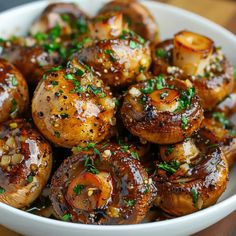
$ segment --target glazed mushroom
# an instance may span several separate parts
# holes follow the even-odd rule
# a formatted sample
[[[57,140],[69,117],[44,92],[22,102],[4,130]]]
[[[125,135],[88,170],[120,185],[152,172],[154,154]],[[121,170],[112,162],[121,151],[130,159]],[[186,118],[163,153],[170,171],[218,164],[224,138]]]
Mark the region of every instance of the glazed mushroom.
[[[121,110],[121,116],[124,124],[129,131],[133,134],[144,140],[159,144],[169,144],[183,141],[187,137],[188,137],[199,128],[203,117],[203,113],[198,96],[195,95],[195,91],[193,87],[188,87],[188,81],[182,81],[184,80],[166,78],[162,76],[158,76],[146,82],[131,86],[124,98],[124,101]]]
[[[173,216],[180,216],[192,213],[215,204],[226,188],[228,179],[228,165],[226,160],[224,154],[219,147],[213,145],[212,141],[202,135],[198,134],[192,138],[188,139],[181,143],[165,146],[160,147],[161,159],[157,164],[156,174],[153,178],[155,184],[158,190],[158,194],[154,204],[159,207],[165,212]],[[186,155],[186,160],[183,159]]]
[[[75,32],[78,33],[85,33],[86,30],[87,32],[87,22],[88,18],[86,14],[80,9],[79,9],[77,5],[72,3],[54,3],[48,5],[39,18],[35,21],[31,27],[30,32],[33,36],[34,35],[38,33],[47,33],[52,29],[58,25],[61,29],[63,35],[69,35]]]
[[[214,42],[210,39],[206,37],[199,34],[187,31],[181,31],[174,36],[173,45],[174,43],[173,52],[173,64],[178,67],[182,69],[187,74],[204,76],[204,69],[208,66],[213,52]]]
[[[233,67],[222,53],[221,49],[214,47],[213,41],[204,36],[192,32],[182,31],[175,35],[174,40],[168,40],[155,46],[155,50],[152,55],[153,59],[153,64],[152,66],[154,74],[164,73],[167,74],[176,74],[180,76],[184,73],[188,75],[196,90],[201,100],[202,107],[206,110],[211,110],[231,93],[234,87]]]
[[[106,143],[105,145],[95,146],[90,144],[85,148],[81,149],[78,154],[66,159],[55,173],[52,179],[50,197],[54,209],[60,219],[75,222],[90,224],[127,224],[138,223],[142,221],[148,211],[152,195],[152,187],[148,175],[137,159],[134,158],[128,150],[124,150],[121,146],[113,143]]]
[[[232,116],[236,111],[236,88],[234,88],[234,89],[224,100],[217,104],[213,111],[216,112],[224,113],[225,116],[228,117]]]
[[[88,23],[90,35],[93,39],[100,40],[109,39],[113,39],[117,38],[121,35],[123,30],[128,30],[127,24],[124,22],[122,13],[117,12],[106,12],[108,13],[99,14]]]
[[[158,27],[154,18],[149,11],[145,6],[136,1],[129,1],[115,0],[117,1],[112,1],[106,4],[99,12],[99,14],[104,13],[110,12],[111,13],[118,12],[123,14],[124,19],[128,25],[129,28],[141,36],[145,39],[150,41],[153,42],[158,42],[159,40],[159,32]]]
[[[32,114],[34,122],[42,134],[53,143],[60,146],[70,148],[77,145],[81,145],[90,142],[100,142],[109,136],[112,128],[115,124],[114,114],[115,112],[115,102],[109,89],[104,86],[102,81],[92,74],[90,67],[81,64],[68,62],[66,69],[57,69],[50,73],[48,73],[35,90],[32,102]]]
[[[200,134],[202,134],[212,140],[213,144],[220,147],[224,153],[226,159],[229,166],[230,168],[233,165],[236,159],[236,132],[234,127],[232,123],[225,117],[224,113],[218,112],[213,112],[212,114],[203,120],[201,127],[200,131],[199,129]]]
[[[23,208],[28,206],[38,197],[48,180],[51,171],[52,161],[52,154],[50,145],[45,140],[32,126],[30,123],[23,119],[14,119],[1,124],[0,127],[0,190],[0,202],[10,205],[17,208]]]
[[[151,62],[151,54],[149,46],[144,40],[137,35],[132,32],[124,31],[120,38],[114,39],[103,40],[93,44],[92,45],[82,49],[76,56],[77,60],[89,65],[89,66],[93,68],[104,82],[106,84],[112,87],[122,86],[126,86],[137,81],[140,77],[139,75],[147,72],[150,66]]]
[[[29,101],[28,88],[27,84],[23,76],[18,69],[13,66],[12,64],[7,61],[3,59],[0,59],[0,122],[3,122],[9,119],[17,117],[24,114],[28,108]]]

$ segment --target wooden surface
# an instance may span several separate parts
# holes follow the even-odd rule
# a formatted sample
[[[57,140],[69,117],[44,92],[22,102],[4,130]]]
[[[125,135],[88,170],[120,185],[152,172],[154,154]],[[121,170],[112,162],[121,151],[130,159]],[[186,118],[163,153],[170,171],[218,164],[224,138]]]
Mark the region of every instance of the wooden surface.
[[[236,34],[236,1],[232,0],[231,1],[223,0],[164,0],[160,1],[183,8],[189,10],[205,17],[223,26],[235,34]],[[211,235],[224,236],[232,236],[236,235],[236,211],[226,218],[205,230],[196,234],[195,236],[207,236]],[[0,235],[3,236],[19,236],[19,235],[0,226]],[[1,2],[0,5],[1,8]]]

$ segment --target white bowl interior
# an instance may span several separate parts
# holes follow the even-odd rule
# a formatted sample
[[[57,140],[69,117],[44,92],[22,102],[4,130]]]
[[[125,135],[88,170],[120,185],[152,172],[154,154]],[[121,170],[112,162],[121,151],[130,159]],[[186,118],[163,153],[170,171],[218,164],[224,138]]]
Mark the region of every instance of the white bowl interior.
[[[236,209],[236,187],[235,183],[236,177],[236,165],[231,171],[229,183],[226,191],[219,200],[217,204],[209,208],[193,214],[167,221],[127,226],[96,226],[67,223],[48,219],[40,217],[15,209],[4,204],[0,204],[1,213],[0,216],[0,223],[10,228],[23,234],[34,235],[46,235],[50,233],[52,235],[87,235],[91,236],[96,235],[120,235],[120,234],[132,236],[144,235],[144,233],[151,235],[187,235],[198,231],[218,221]],[[175,33],[183,29],[189,29],[207,35],[215,41],[217,45],[221,45],[228,58],[236,65],[236,37],[225,29],[201,17],[183,10],[160,3],[149,1],[145,1],[144,3],[153,14],[159,25],[162,39],[168,38],[172,37]],[[0,14],[0,37],[6,37],[13,34],[21,35],[26,33],[34,19],[37,17],[48,3],[47,1],[40,1],[15,8]],[[94,15],[99,8],[107,1],[105,0],[78,0],[72,2],[77,2],[82,9],[90,15]]]

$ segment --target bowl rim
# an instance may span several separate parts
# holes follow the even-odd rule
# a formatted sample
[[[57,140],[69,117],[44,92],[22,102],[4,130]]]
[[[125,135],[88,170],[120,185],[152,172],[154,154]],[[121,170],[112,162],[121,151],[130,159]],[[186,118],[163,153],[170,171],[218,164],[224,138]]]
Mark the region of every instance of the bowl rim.
[[[183,216],[171,219],[160,221],[135,224],[127,225],[95,225],[78,223],[68,222],[48,218],[32,214],[26,211],[15,208],[8,205],[0,202],[0,208],[13,214],[19,217],[22,217],[26,219],[41,223],[59,227],[69,227],[73,229],[96,230],[101,229],[105,231],[116,230],[120,230],[124,231],[136,229],[147,229],[156,226],[162,227],[169,226],[170,223],[174,224],[178,224],[185,220],[188,221],[193,221],[202,216],[206,214],[213,214],[230,206],[235,206],[227,212],[233,212],[236,208],[236,193],[230,197],[207,208],[200,210],[200,211]],[[219,34],[222,33],[228,38],[236,43],[236,36],[228,30],[206,18],[189,11],[170,5],[150,0],[149,1],[141,0],[140,2],[144,3],[146,6],[154,4],[158,5],[159,7],[167,9],[173,13],[180,13],[184,15],[188,14],[187,15],[195,21],[199,22],[202,24],[208,24],[212,28],[219,31]],[[0,13],[0,18],[6,16],[4,15],[13,14],[17,12],[23,8],[40,8],[50,2],[46,0],[23,4],[12,8],[11,8]],[[71,0],[55,0],[52,2],[71,2]],[[72,1],[78,4],[81,1],[79,0]],[[111,0],[101,0],[104,2],[108,2]]]

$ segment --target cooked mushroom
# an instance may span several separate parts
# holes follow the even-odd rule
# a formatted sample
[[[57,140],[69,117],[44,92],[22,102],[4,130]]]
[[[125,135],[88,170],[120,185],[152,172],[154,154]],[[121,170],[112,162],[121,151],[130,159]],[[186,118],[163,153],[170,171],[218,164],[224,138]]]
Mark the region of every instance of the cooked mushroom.
[[[90,36],[94,39],[100,40],[109,39],[113,39],[117,38],[122,35],[122,31],[124,30],[128,30],[127,24],[123,21],[123,16],[122,14],[118,12],[114,12],[112,13],[108,12],[108,13],[99,14],[89,22],[88,27],[89,25]]]
[[[179,142],[190,136],[194,131],[198,129],[203,118],[203,113],[198,96],[195,95],[195,91],[193,87],[188,87],[188,82],[177,79],[164,78],[163,76],[159,76],[146,82],[131,86],[124,98],[124,101],[121,110],[121,114],[123,122],[126,127],[132,134],[150,142],[161,144],[169,144]]]
[[[214,44],[212,40],[202,35],[188,31],[181,31],[174,36],[173,45],[174,43],[173,52],[173,64],[178,67],[182,69],[186,74],[195,75],[199,75],[204,76],[204,70],[209,64],[210,60],[213,50]]]
[[[78,154],[71,157],[67,158],[55,173],[52,179],[50,197],[55,211],[60,219],[76,222],[94,224],[128,224],[141,222],[148,210],[152,196],[152,187],[146,172],[137,160],[130,154],[129,150],[125,150],[119,145],[111,143],[98,146],[90,145],[80,150]]]
[[[216,112],[215,112],[203,120],[201,127],[200,131],[199,129],[200,134],[202,134],[212,140],[213,144],[220,147],[224,153],[226,159],[228,163],[229,167],[232,167],[236,159],[236,131],[232,123],[225,117],[224,113]]]
[[[213,111],[218,112],[224,113],[225,116],[228,117],[232,116],[236,111],[236,88],[234,88],[234,90],[222,101],[215,106],[217,107],[214,107]]]
[[[114,87],[121,86],[126,86],[134,82],[138,79],[140,74],[147,72],[150,66],[151,62],[151,54],[149,46],[143,39],[129,31],[125,31],[121,37],[117,39],[103,40],[96,43],[88,47],[82,49],[76,56],[77,60],[81,61],[86,64],[87,64],[95,70],[103,81],[110,86]]]
[[[159,207],[164,211],[173,216],[180,216],[192,213],[215,204],[218,199],[226,188],[228,179],[228,165],[226,160],[224,154],[219,147],[213,145],[214,140],[210,140],[202,134],[197,133],[192,139],[171,146],[161,147],[161,149],[165,149],[165,152],[161,152],[161,157],[162,161],[157,162],[157,168],[155,176],[153,178],[158,190],[158,194],[154,204]],[[173,156],[170,159],[165,157],[169,155]],[[184,159],[186,154],[186,162]],[[185,145],[189,147],[186,149]]]
[[[1,124],[0,127],[0,202],[2,202],[17,208],[23,208],[28,206],[38,197],[48,180],[51,171],[52,159],[51,147],[39,133],[34,129],[30,123],[23,119],[14,119]]]
[[[53,4],[49,4],[40,16],[33,24],[31,27],[30,32],[33,36],[34,35],[38,33],[47,33],[52,29],[57,26],[61,28],[63,36],[64,35],[68,35],[74,32],[79,33],[84,33],[85,30],[87,30],[87,22],[86,22],[88,18],[87,16],[76,4],[72,3],[51,3]]]
[[[164,74],[168,74],[168,72],[171,68],[172,72],[173,70],[174,69],[175,74],[180,69],[176,67],[177,68],[173,68],[172,63],[173,53],[173,41],[172,39],[168,39],[152,46],[152,71],[154,75]]]
[[[34,95],[32,102],[32,114],[34,122],[43,135],[49,140],[55,144],[64,147],[71,147],[88,143],[89,142],[100,142],[109,136],[112,125],[115,125],[114,121],[115,103],[108,88],[104,86],[102,81],[93,75],[88,66],[69,62],[66,69],[60,69],[50,73],[42,80],[36,89]]]
[[[23,76],[20,71],[7,61],[3,59],[0,59],[0,122],[3,122],[9,119],[13,118],[18,117],[24,113],[28,108],[29,101],[28,88],[27,84]]]
[[[129,1],[115,0],[117,1],[112,1],[106,4],[99,12],[100,13],[113,12],[118,12],[123,14],[124,19],[128,25],[129,28],[141,36],[145,39],[151,41],[151,42],[155,42],[159,41],[159,32],[158,27],[154,18],[149,11],[145,6],[136,1]]]
[[[181,66],[176,61],[174,57],[178,55],[179,58],[186,58],[186,51],[181,54],[182,50],[175,50],[175,45],[172,44],[172,40],[167,40],[163,42],[156,45],[154,50],[152,54],[153,61],[152,70],[156,76],[161,73],[165,74],[169,74],[181,77],[186,77],[183,72],[189,74],[189,79],[193,84],[201,100],[202,107],[206,110],[212,110],[216,105],[227,97],[232,91],[234,87],[234,83],[233,68],[227,59],[223,54],[220,48],[213,47],[212,53],[210,49],[211,45],[208,38],[202,39],[200,38],[205,36],[196,35],[197,41],[196,43],[200,42],[200,48],[201,44],[206,44],[205,39],[208,43],[209,50],[205,49],[207,50],[206,57],[201,63],[200,59],[203,54],[199,53],[193,50],[193,55],[190,63],[186,65],[193,69],[191,72],[191,69],[187,70]],[[192,45],[187,45],[183,50],[189,51],[189,47]],[[182,39],[181,34],[184,32],[180,32],[177,36]],[[178,49],[182,49],[182,45],[180,45]],[[192,66],[196,62],[196,67]],[[195,45],[198,50],[198,44]],[[191,35],[186,38],[191,37],[192,32]],[[186,59],[186,63],[189,61]],[[202,53],[206,51],[203,50]],[[193,42],[195,42],[192,38]]]

